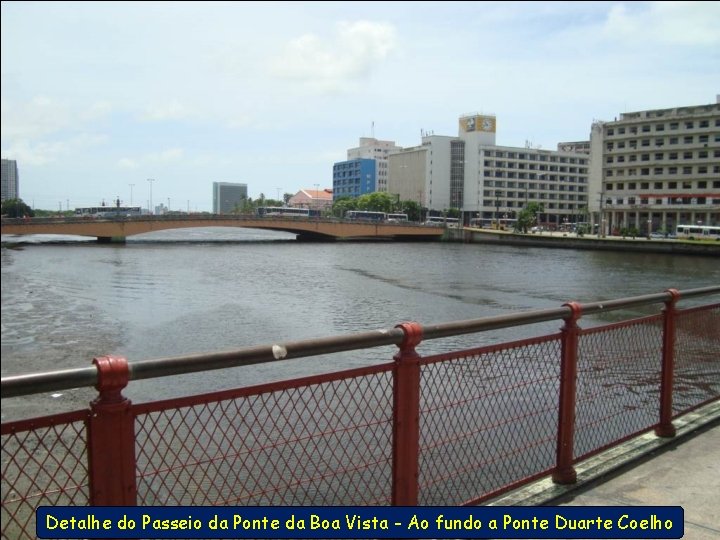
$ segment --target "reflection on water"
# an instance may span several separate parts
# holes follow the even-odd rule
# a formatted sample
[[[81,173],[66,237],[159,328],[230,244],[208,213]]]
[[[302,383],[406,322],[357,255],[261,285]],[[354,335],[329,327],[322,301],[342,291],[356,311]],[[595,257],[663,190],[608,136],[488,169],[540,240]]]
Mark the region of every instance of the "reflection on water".
[[[570,299],[586,302],[660,292],[671,287],[683,289],[720,284],[720,266],[710,258],[441,243],[297,243],[290,234],[238,229],[190,229],[152,233],[129,239],[127,245],[103,245],[82,241],[58,245],[26,244],[17,249],[2,248],[2,375],[87,366],[94,356],[117,353],[133,360],[183,355],[389,328],[402,321],[413,320],[429,324],[497,315],[522,310],[557,307]],[[191,384],[203,390],[389,360],[395,348],[389,347],[316,359],[234,369],[226,373],[185,376],[160,388],[147,382],[133,385],[134,399],[170,396]],[[425,354],[557,331],[559,321],[531,327],[423,343],[418,350]],[[584,326],[648,311],[608,313],[582,320]]]

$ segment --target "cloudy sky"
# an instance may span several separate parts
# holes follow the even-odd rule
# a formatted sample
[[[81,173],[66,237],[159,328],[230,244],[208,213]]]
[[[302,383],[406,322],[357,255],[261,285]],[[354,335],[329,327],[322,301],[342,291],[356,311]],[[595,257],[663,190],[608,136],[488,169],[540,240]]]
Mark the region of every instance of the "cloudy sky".
[[[18,160],[21,198],[38,209],[96,205],[119,196],[123,203],[147,206],[151,188],[154,204],[170,202],[171,209],[211,210],[213,181],[247,183],[250,196],[277,198],[277,194],[332,185],[332,165],[367,135],[409,146],[420,144],[421,129],[440,135],[457,135],[457,117],[471,111],[498,115],[497,144],[554,149],[559,141],[588,139],[592,120],[610,120],[625,111],[714,103],[720,87],[720,2],[277,2],[2,2],[2,157]]]

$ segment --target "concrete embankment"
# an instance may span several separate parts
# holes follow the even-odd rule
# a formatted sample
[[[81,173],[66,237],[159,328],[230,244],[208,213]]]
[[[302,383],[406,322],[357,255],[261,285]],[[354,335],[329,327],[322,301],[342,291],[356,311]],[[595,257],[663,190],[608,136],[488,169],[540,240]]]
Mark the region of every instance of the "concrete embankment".
[[[720,241],[693,241],[666,239],[659,239],[608,237],[603,238],[590,235],[580,237],[570,233],[546,233],[526,234],[491,230],[467,228],[463,229],[447,229],[445,239],[449,241],[531,247],[545,247],[561,249],[579,249],[676,254],[720,257]]]

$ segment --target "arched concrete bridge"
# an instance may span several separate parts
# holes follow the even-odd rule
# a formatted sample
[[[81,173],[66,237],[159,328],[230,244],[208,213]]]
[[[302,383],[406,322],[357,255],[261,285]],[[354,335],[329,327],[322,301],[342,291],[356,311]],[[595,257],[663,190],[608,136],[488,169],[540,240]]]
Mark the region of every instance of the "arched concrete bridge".
[[[440,239],[446,230],[441,227],[433,227],[414,224],[359,222],[331,219],[297,218],[276,218],[249,216],[203,215],[187,215],[185,216],[145,216],[110,219],[60,218],[2,219],[1,233],[17,235],[42,234],[75,235],[95,237],[101,242],[123,242],[127,237],[159,230],[183,228],[216,227],[238,227],[275,230],[296,233],[298,240],[372,239],[423,240]]]

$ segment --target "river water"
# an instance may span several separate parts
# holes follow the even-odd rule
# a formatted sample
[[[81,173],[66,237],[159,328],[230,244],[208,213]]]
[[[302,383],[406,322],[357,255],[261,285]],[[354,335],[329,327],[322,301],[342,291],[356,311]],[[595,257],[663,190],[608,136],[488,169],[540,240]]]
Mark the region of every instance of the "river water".
[[[444,243],[347,242],[328,243],[299,243],[290,234],[238,229],[190,229],[151,233],[128,239],[127,245],[105,245],[71,239],[64,243],[48,243],[52,237],[25,237],[22,246],[2,247],[2,376],[87,366],[96,355],[125,355],[130,361],[216,351],[391,328],[399,322],[413,320],[426,324],[484,317],[525,310],[557,307],[569,300],[585,302],[661,292],[671,286],[680,290],[720,284],[720,264],[713,258]],[[134,402],[200,392],[391,360],[394,346],[317,358],[175,377],[170,381],[136,381],[125,392]],[[27,400],[3,400],[2,419],[69,410],[84,406],[94,392],[88,389],[64,391]],[[557,331],[559,321],[530,327],[423,343],[417,351],[425,354]],[[599,319],[583,319],[581,326],[598,324]],[[629,314],[607,313],[606,319]]]

